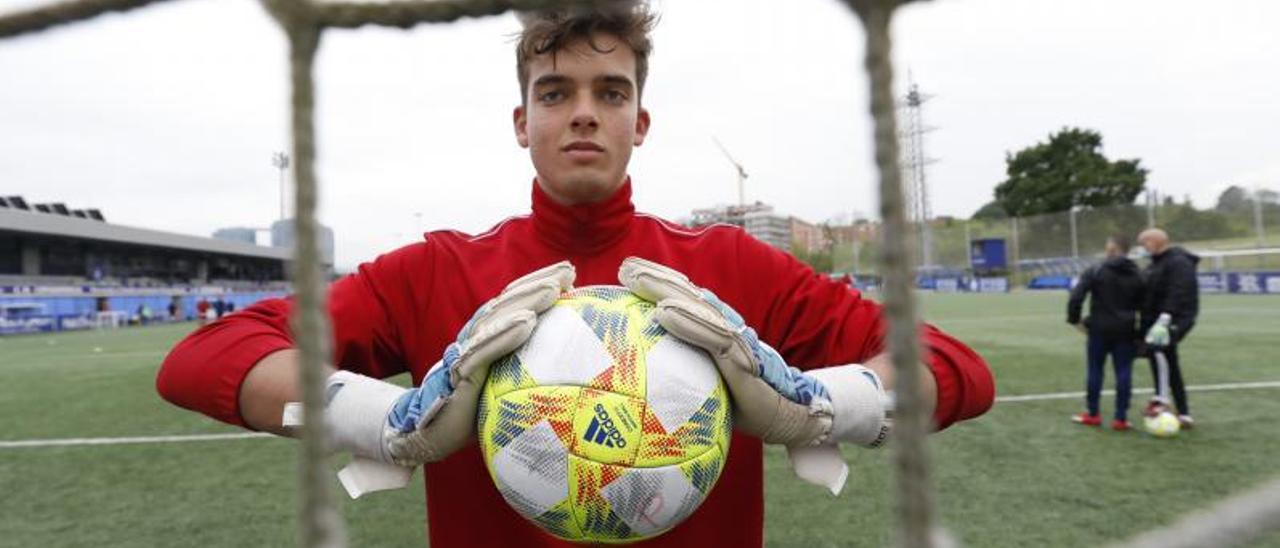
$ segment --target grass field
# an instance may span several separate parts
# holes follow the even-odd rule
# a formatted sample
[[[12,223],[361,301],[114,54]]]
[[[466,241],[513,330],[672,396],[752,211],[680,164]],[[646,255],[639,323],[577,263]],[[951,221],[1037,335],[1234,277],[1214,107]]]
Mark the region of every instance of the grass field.
[[[1168,522],[1179,515],[1280,473],[1280,387],[1191,393],[1197,428],[1173,440],[1073,426],[1066,419],[1083,405],[1077,398],[999,404],[985,416],[932,437],[938,502],[945,525],[967,546],[1094,546]],[[0,448],[0,546],[286,546],[294,540],[294,444],[286,439],[248,439],[169,443]],[[193,326],[186,325],[0,338],[0,441],[225,433],[237,430],[170,406],[154,395],[153,375],[166,350]],[[1082,338],[1063,323],[1064,293],[1005,295],[929,295],[924,299],[929,319],[971,344],[991,362],[1001,396],[1076,391],[1083,385]],[[781,451],[767,452],[766,535],[769,546],[881,546],[889,541],[889,451],[847,450],[853,473],[844,493],[836,499],[793,478]],[[1208,295],[1199,326],[1183,348],[1185,374],[1192,385],[1280,380],[1280,352],[1273,343],[1280,332],[1280,299]],[[425,546],[423,489],[416,487],[343,504],[353,546]],[[1151,387],[1150,373],[1142,362],[1135,372],[1136,387]],[[1280,547],[1280,535],[1274,534],[1253,545]]]

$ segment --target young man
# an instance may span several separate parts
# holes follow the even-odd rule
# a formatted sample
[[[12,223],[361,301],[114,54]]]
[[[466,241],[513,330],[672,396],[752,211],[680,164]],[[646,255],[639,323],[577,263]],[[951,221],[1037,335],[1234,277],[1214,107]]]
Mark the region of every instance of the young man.
[[[1067,322],[1087,334],[1086,412],[1072,417],[1073,422],[1090,426],[1100,426],[1099,399],[1104,377],[1107,355],[1111,355],[1116,376],[1116,396],[1114,416],[1111,426],[1114,430],[1125,431],[1131,427],[1126,417],[1131,395],[1131,373],[1138,340],[1138,311],[1143,301],[1143,283],[1137,265],[1127,257],[1130,247],[1128,239],[1117,235],[1109,238],[1105,245],[1105,261],[1085,270],[1071,292],[1068,304]],[[1082,304],[1087,296],[1090,302],[1090,314],[1081,321]]]
[[[1151,262],[1144,271],[1147,292],[1142,311],[1142,328],[1145,333],[1146,354],[1159,390],[1159,374],[1156,353],[1162,352],[1168,365],[1169,384],[1182,428],[1191,428],[1194,424],[1190,411],[1180,364],[1178,346],[1194,327],[1199,309],[1199,293],[1196,273],[1199,257],[1178,246],[1171,246],[1168,234],[1160,228],[1144,230],[1139,236],[1139,242],[1150,255]],[[1168,403],[1153,399],[1148,408],[1148,414],[1155,414],[1157,407]],[[1170,394],[1162,394],[1166,399]]]
[[[512,112],[516,141],[529,149],[535,171],[531,214],[510,218],[478,236],[446,231],[428,233],[425,240],[382,256],[331,286],[328,301],[337,371],[330,378],[326,416],[337,448],[366,457],[413,467],[424,462],[431,546],[568,546],[519,516],[503,499],[489,477],[474,439],[475,398],[490,361],[524,342],[540,312],[568,285],[624,284],[643,296],[669,304],[671,332],[712,352],[734,396],[735,431],[725,469],[705,502],[680,526],[639,546],[761,546],[763,530],[762,439],[804,450],[845,442],[874,445],[882,441],[887,423],[882,398],[893,385],[892,369],[882,354],[885,323],[879,306],[732,226],[692,230],[634,210],[626,168],[633,148],[643,143],[652,120],[640,102],[647,71],[652,16],[643,5],[631,10],[530,15],[516,50],[522,104]],[[288,325],[290,300],[266,300],[192,334],[172,351],[158,375],[158,390],[169,401],[233,424],[285,434],[281,409],[297,398],[297,356]],[[927,325],[920,331],[927,354],[919,370],[937,428],[983,414],[994,401],[993,381],[985,362],[967,346]],[[375,379],[409,371],[417,388],[407,391]]]

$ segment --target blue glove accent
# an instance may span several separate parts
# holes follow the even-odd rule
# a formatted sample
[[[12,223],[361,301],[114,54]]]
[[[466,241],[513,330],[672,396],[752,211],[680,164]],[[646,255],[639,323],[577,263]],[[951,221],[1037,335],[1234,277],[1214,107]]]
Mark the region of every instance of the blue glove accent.
[[[388,417],[389,425],[401,433],[408,433],[417,429],[425,414],[439,401],[451,395],[455,387],[452,385],[450,372],[461,356],[461,341],[470,336],[470,330],[476,319],[487,310],[487,306],[476,313],[461,330],[458,340],[447,347],[442,358],[442,365],[430,371],[419,386],[406,392],[397,400]]]
[[[451,394],[453,389],[449,381],[448,367],[440,367],[428,375],[420,386],[405,392],[395,403],[388,417],[388,424],[402,434],[414,431],[418,426],[424,415],[435,403]]]
[[[819,380],[793,367],[788,366],[785,361],[776,350],[759,340],[757,333],[745,324],[744,318],[710,291],[702,288],[702,297],[719,311],[747,344],[753,353],[759,377],[785,398],[799,404],[808,405],[816,398],[831,400],[827,389]]]

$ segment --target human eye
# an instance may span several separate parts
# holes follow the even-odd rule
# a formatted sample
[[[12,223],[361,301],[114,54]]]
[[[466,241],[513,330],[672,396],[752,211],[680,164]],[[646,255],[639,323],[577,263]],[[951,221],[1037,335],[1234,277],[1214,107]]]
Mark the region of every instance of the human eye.
[[[602,98],[609,104],[621,104],[626,102],[628,98],[627,94],[621,90],[617,89],[606,89],[601,94]]]
[[[558,89],[551,89],[542,92],[538,95],[538,99],[540,102],[549,104],[561,101],[565,98],[564,92]]]

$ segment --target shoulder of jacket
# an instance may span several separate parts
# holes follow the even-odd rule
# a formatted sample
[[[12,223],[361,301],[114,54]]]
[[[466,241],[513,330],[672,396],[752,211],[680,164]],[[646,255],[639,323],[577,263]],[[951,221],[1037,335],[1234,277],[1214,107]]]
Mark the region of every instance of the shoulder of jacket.
[[[424,236],[426,242],[431,243],[459,242],[464,243],[477,243],[500,237],[528,220],[530,215],[524,214],[509,217],[501,221],[485,231],[474,235],[462,231],[451,229],[440,229],[428,232]]]
[[[648,224],[669,235],[681,238],[699,238],[730,237],[740,232],[744,232],[742,228],[737,226],[723,223],[715,223],[694,228],[685,226],[680,224],[648,213],[636,212],[635,216],[637,220]]]

